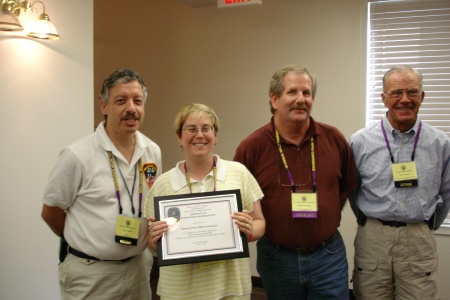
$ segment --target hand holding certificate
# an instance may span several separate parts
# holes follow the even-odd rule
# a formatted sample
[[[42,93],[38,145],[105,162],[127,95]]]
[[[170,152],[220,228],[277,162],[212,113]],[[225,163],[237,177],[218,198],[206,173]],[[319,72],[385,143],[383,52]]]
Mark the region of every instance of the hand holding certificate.
[[[241,233],[231,217],[233,213],[242,210],[240,190],[227,190],[227,191],[187,194],[157,197],[154,198],[156,219],[162,220],[166,219],[169,226],[167,231],[163,235],[157,246],[158,258],[160,266],[217,260],[247,257],[249,256],[247,240],[245,235]]]

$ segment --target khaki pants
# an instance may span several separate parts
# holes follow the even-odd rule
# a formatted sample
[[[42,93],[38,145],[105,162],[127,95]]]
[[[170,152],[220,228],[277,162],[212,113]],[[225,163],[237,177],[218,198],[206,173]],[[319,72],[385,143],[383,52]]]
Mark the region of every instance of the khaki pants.
[[[353,284],[353,288],[356,298],[364,300],[368,299],[385,300],[395,299],[399,300],[406,299],[435,299],[437,294],[436,276],[437,266],[437,257],[434,233],[425,222],[416,223],[397,228],[384,225],[378,220],[369,218],[364,226],[358,226],[355,242],[355,250]]]
[[[146,253],[137,256],[125,262],[107,261],[96,261],[79,258],[69,253],[64,262],[59,264],[59,277],[61,292],[61,299],[66,300],[79,300],[83,299],[108,300],[139,300],[143,299],[148,300],[152,297],[150,289],[149,277],[150,273],[149,266],[149,257]]]

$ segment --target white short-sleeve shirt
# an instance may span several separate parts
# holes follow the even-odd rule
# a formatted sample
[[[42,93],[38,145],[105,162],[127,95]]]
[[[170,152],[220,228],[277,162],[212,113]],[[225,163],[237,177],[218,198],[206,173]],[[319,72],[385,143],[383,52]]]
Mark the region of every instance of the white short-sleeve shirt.
[[[142,217],[138,242],[137,246],[122,245],[115,242],[115,232],[117,220],[119,213],[119,205],[110,163],[107,151],[112,151],[123,211],[123,215],[132,216],[130,196],[124,184],[125,181],[131,193],[134,181],[133,203],[135,210],[134,218],[138,218],[139,200],[139,159],[141,158],[143,186],[142,197],[142,211],[145,195],[157,176],[161,174],[161,152],[158,145],[139,132],[135,132],[136,140],[136,147],[130,164],[116,148],[106,133],[103,122],[97,128],[95,132],[75,142],[62,150],[50,175],[49,180],[44,192],[43,203],[49,206],[65,209],[66,213],[64,236],[70,246],[91,256],[106,260],[118,260],[140,254],[147,247],[147,220]]]

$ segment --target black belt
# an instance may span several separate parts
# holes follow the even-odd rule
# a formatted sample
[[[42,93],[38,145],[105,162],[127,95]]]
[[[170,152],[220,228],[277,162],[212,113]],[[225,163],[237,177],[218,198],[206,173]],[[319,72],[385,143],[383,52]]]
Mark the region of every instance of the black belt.
[[[126,262],[133,258],[133,255],[132,257],[128,257],[124,259],[118,260],[102,260],[98,258],[88,255],[73,248],[69,246],[68,252],[80,258],[92,260],[101,261],[113,261],[122,262]]]
[[[283,247],[276,244],[271,241],[271,240],[264,236],[260,239],[262,240],[276,246],[280,249],[288,251],[296,251],[298,254],[303,255],[307,255],[312,253],[320,249],[328,243],[340,237],[340,234],[337,230],[334,234],[323,242],[319,244],[314,246],[304,247],[294,248],[292,249]]]
[[[378,220],[384,225],[398,228],[399,227],[407,226],[407,223],[403,222],[393,221],[386,221],[379,219]],[[365,226],[367,219],[367,218],[362,211],[358,209],[356,215],[358,224],[363,227]],[[423,221],[427,224],[430,230],[435,230],[435,214],[433,214],[429,220],[428,220]]]
[[[382,224],[387,226],[394,227],[399,228],[397,227],[402,227],[407,225],[408,224],[404,222],[394,221],[386,221],[379,219],[378,219]]]
[[[395,221],[386,221],[379,219],[378,219],[382,224],[387,226],[399,228],[400,227],[407,226],[407,223],[403,222]],[[433,216],[430,220],[426,221],[424,221],[428,226],[430,230],[434,230],[434,214]]]

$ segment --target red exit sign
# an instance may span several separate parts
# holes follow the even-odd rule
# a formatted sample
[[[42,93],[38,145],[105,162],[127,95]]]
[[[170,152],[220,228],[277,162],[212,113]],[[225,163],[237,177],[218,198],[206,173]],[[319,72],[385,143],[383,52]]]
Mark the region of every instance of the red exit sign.
[[[229,7],[242,6],[247,5],[262,4],[262,0],[218,0],[218,8]]]

